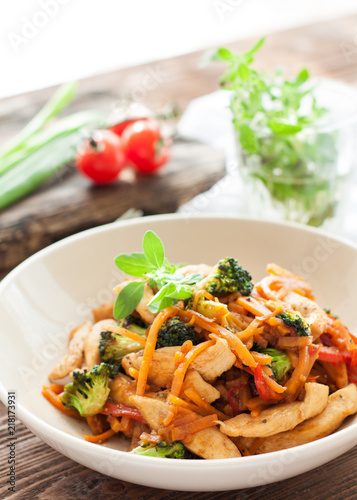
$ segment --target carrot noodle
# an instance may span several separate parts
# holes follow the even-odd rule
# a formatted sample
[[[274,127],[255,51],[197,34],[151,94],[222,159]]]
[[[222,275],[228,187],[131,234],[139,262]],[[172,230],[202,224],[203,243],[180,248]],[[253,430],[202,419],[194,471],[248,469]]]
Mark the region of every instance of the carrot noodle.
[[[340,319],[335,319],[332,323],[328,325],[326,329],[326,333],[330,334],[332,337],[332,341],[338,348],[342,343],[342,347],[350,351],[355,349],[356,347],[355,343],[354,343],[350,333],[347,328],[343,324]]]
[[[199,419],[199,416],[194,412],[190,412],[190,413],[185,415],[185,416],[175,419],[171,425],[167,426],[161,428],[157,431],[160,436],[165,435],[165,433],[168,437],[172,431],[177,427],[179,427],[187,424],[190,423]]]
[[[237,303],[256,316],[262,316],[269,315],[271,312],[265,305],[252,297],[240,297],[237,299]]]
[[[249,449],[249,453],[250,455],[254,455],[259,448],[262,444],[263,443],[265,438],[256,438],[253,443]]]
[[[261,363],[262,369],[264,368],[264,370],[263,370],[269,377],[273,376],[273,371],[270,366],[266,365],[262,365]]]
[[[62,393],[64,389],[64,385],[60,384],[50,384],[47,388],[51,390],[53,392],[58,395]]]
[[[271,405],[276,403],[271,401],[266,401],[260,398],[260,397],[256,397],[247,401],[246,405],[247,405],[249,411],[253,412],[254,411],[260,409],[260,412],[264,407],[268,406],[272,406]],[[275,402],[278,403],[278,400]]]
[[[228,309],[231,311],[233,311],[238,314],[243,318],[243,316],[246,320],[250,319],[246,316],[246,309],[242,306],[240,305],[236,302],[230,302],[228,305]]]
[[[244,330],[248,325],[251,321],[250,317],[248,322],[248,317],[243,317],[237,313],[230,311],[229,315],[227,315],[225,319],[235,323],[241,330]]]
[[[193,342],[190,340],[188,340],[184,342],[181,347],[181,353],[185,356],[193,347]]]
[[[256,362],[258,362],[263,365],[270,365],[272,360],[272,357],[268,355],[260,353],[254,351],[250,351],[252,355]]]
[[[311,345],[313,340],[312,336],[296,337],[292,337],[287,336],[279,338],[278,343],[278,347],[285,348],[294,348],[307,346]]]
[[[205,429],[216,426],[217,422],[217,414],[204,417],[198,418],[198,419],[184,425],[176,427],[172,430],[172,440],[174,441],[178,440],[181,441],[186,438],[195,434]]]
[[[103,329],[110,332],[129,338],[134,341],[141,344],[141,345],[145,346],[146,342],[146,339],[141,336],[140,335],[125,328],[110,324],[110,325],[105,326]]]
[[[298,396],[306,381],[308,377],[312,367],[318,357],[319,348],[313,349],[313,346],[306,346],[299,349],[299,355],[297,364],[290,378],[285,385],[286,387],[286,398],[288,402],[294,401]]]
[[[268,314],[261,316],[257,316],[247,328],[243,331],[238,334],[239,338],[243,341],[248,340],[248,338],[258,333],[259,334],[263,333],[263,328],[260,328],[261,324],[269,320],[274,316],[275,316],[283,311],[283,305],[277,304],[274,311],[270,311],[268,308]]]
[[[195,322],[195,317],[192,317],[190,321],[188,323],[189,326],[193,326]]]
[[[163,422],[164,427],[165,426],[168,426],[174,418],[176,413],[175,411],[170,411],[167,415]]]
[[[266,271],[270,274],[281,277],[287,277],[292,278],[298,281],[303,281],[304,283],[304,278],[303,278],[280,266],[274,263],[268,263],[266,267]]]
[[[173,405],[180,407],[180,412],[183,408],[189,410],[193,412],[200,413],[206,416],[208,413],[202,408],[198,406],[171,394],[168,397],[168,402]]]
[[[139,371],[133,367],[130,367],[128,371],[128,374],[133,378],[136,380],[138,380],[139,375]]]
[[[198,355],[208,348],[215,344],[215,340],[210,340],[202,343],[194,347],[185,355],[185,359],[180,363],[174,373],[171,389],[171,394],[178,397],[180,394],[181,390],[187,370],[190,364]]]
[[[106,418],[101,415],[95,415],[90,417],[86,417],[86,420],[89,427],[91,431],[94,435],[98,435],[104,432],[105,428],[103,424],[104,421],[103,418]]]
[[[266,338],[259,334],[258,334],[254,336],[254,339],[262,348],[266,348],[268,345],[268,340]]]
[[[44,386],[42,391],[42,395],[56,408],[66,415],[76,419],[79,420],[83,420],[83,419],[77,411],[72,410],[65,408],[62,402],[59,398],[58,395],[49,388],[45,386]]]
[[[178,310],[173,307],[168,307],[160,312],[156,317],[151,326],[148,334],[144,351],[143,358],[140,368],[138,380],[136,393],[139,397],[144,395],[151,362],[156,345],[158,333],[163,323],[169,318],[175,315]]]
[[[212,320],[194,311],[190,310],[180,311],[178,315],[184,316],[185,315],[189,317],[196,316],[196,324],[209,331],[216,334],[221,338],[225,339],[229,345],[234,351],[236,355],[242,362],[248,366],[255,368],[256,367],[256,363],[249,351],[240,339],[236,335],[225,328],[219,325]]]
[[[104,442],[117,433],[113,429],[109,429],[109,430],[99,435],[93,436],[89,435],[85,435],[84,437],[86,441],[97,444]]]
[[[152,434],[146,433],[148,432],[143,432],[140,436],[140,440],[144,442],[152,443],[153,444],[157,444],[160,442],[161,438],[161,436],[160,435],[151,433]]]
[[[201,290],[199,290],[196,295],[193,302],[192,309],[195,310],[197,309],[197,306],[200,298],[203,297],[204,297],[209,300],[215,300],[215,297],[205,290],[203,289]]]
[[[133,422],[132,419],[127,416],[123,416],[121,419],[122,432],[129,432]]]
[[[196,405],[204,410],[209,414],[217,414],[218,418],[223,421],[228,419],[229,417],[212,406],[205,401],[204,400],[195,389],[191,388],[188,388],[188,389],[184,391],[185,396],[195,403]]]
[[[116,433],[117,433],[123,430],[123,428],[121,422],[118,417],[113,417],[110,422],[111,429]]]
[[[262,375],[265,382],[273,391],[279,394],[284,393],[282,392],[286,391],[286,387],[284,387],[279,384],[272,378],[271,377],[272,372],[271,369],[265,366],[262,366]],[[270,370],[270,374],[268,371],[266,370]]]
[[[185,358],[185,354],[183,352],[179,351],[175,353],[174,358],[174,363],[176,367],[181,363],[183,362]]]

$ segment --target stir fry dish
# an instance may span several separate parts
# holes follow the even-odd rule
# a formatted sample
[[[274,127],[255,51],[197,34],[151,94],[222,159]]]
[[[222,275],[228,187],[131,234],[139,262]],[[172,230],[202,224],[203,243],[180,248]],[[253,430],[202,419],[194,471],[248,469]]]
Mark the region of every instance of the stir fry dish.
[[[45,398],[66,416],[87,422],[91,432],[84,437],[89,442],[102,443],[109,439],[125,438],[128,452],[145,456],[178,459],[221,459],[273,452],[304,444],[327,436],[339,428],[345,418],[357,412],[357,338],[332,311],[322,309],[315,300],[311,286],[302,278],[275,264],[267,264],[267,276],[254,284],[251,275],[232,257],[222,259],[213,267],[204,264],[176,266],[166,260],[163,244],[155,233],[148,231],[143,237],[143,252],[117,256],[115,263],[129,277],[116,287],[117,298],[115,304],[105,304],[93,311],[93,321],[81,324],[70,334],[68,350],[49,375],[50,384],[42,388]]]

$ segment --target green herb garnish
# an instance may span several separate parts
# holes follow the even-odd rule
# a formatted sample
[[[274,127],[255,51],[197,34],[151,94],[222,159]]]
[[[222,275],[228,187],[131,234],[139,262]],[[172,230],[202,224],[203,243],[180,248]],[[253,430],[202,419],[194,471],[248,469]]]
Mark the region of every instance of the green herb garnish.
[[[143,278],[145,279],[139,282],[135,281],[128,283],[120,292],[116,300],[114,308],[114,315],[116,319],[123,319],[135,310],[143,296],[146,282],[153,288],[157,288],[158,291],[148,305],[149,310],[155,314],[165,308],[175,304],[177,300],[190,298],[192,294],[192,286],[202,279],[202,275],[195,273],[190,273],[183,277],[177,270],[175,265],[169,263],[165,258],[165,254],[164,247],[159,237],[152,231],[147,231],[144,236],[143,241],[143,247],[144,253],[136,253],[119,255],[115,260],[115,263],[120,270],[132,276]]]

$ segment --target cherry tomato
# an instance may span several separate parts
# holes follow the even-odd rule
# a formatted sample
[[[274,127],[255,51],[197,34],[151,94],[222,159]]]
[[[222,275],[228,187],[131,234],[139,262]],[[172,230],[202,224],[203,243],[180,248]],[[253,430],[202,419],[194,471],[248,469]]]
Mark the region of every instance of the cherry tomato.
[[[78,148],[76,158],[76,163],[79,171],[97,184],[105,184],[113,182],[126,164],[126,160],[121,139],[115,134],[108,130],[97,130],[92,134],[91,138],[85,140]]]
[[[120,136],[128,125],[132,124],[139,120],[146,120],[152,113],[147,107],[140,103],[132,102],[124,102],[114,109],[109,117],[109,121],[112,125],[108,129]]]
[[[126,128],[130,125],[134,124],[135,122],[139,121],[138,119],[127,119],[127,120],[120,122],[110,127],[109,126],[109,130],[115,133],[116,135],[121,136]],[[148,119],[146,118],[140,118],[140,122],[141,121],[145,121]]]
[[[144,120],[139,120],[127,126],[123,132],[122,137],[126,156],[131,165],[139,172],[146,174],[151,174],[155,172],[161,167],[167,163],[170,157],[170,151],[169,146],[171,142],[169,139],[162,137],[157,121],[149,118]]]

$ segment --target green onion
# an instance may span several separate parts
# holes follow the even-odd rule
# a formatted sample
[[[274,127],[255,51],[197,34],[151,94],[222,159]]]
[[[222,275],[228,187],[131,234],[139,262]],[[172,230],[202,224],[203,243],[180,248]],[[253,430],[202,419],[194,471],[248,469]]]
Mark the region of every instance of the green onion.
[[[29,147],[37,145],[35,149],[20,160],[9,170],[0,177],[0,210],[15,202],[35,189],[39,186],[66,164],[74,160],[77,147],[84,137],[90,133],[90,129],[96,128],[103,125],[104,118],[96,113],[84,112],[86,113],[78,113],[67,117],[57,124],[56,129],[57,133],[53,134],[50,130],[44,132],[39,139],[39,136],[35,137]],[[65,126],[68,127],[66,131]]]
[[[67,83],[58,88],[56,92],[35,117],[13,138],[6,144],[0,152],[0,162],[9,155],[21,149],[26,143],[28,139],[29,139],[42,129],[49,120],[60,113],[73,99],[76,93],[77,87],[77,82],[70,82],[72,83]],[[0,165],[0,174],[4,171]]]
[[[55,138],[67,134],[80,128],[85,127],[90,123],[98,121],[98,127],[101,123],[105,125],[104,120],[100,115],[90,111],[82,111],[65,117],[54,124],[49,128],[36,134],[27,140],[23,147],[6,156],[1,162],[0,167],[0,175],[12,168],[18,163],[26,158],[29,154],[43,146]]]

